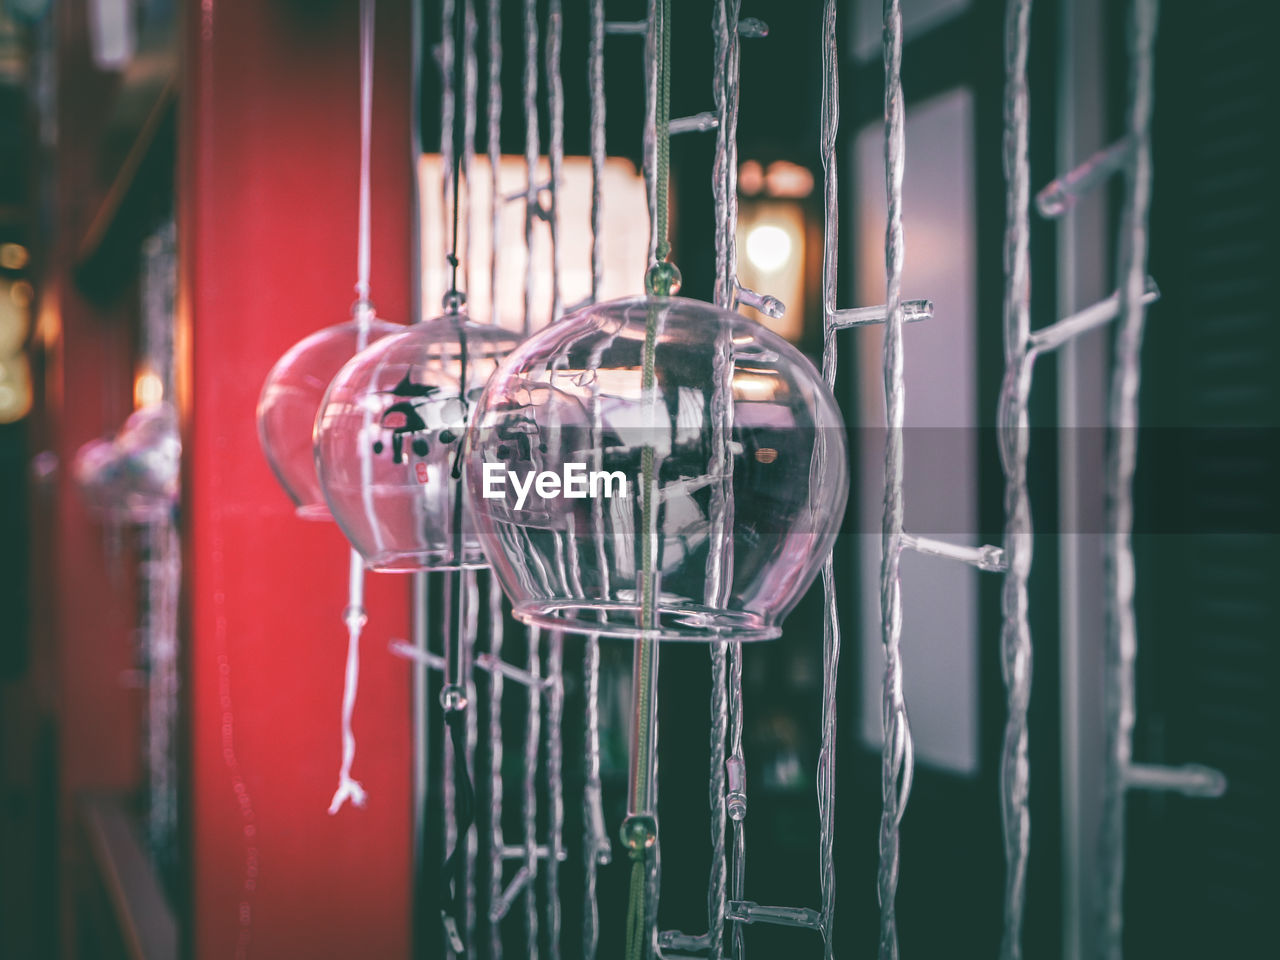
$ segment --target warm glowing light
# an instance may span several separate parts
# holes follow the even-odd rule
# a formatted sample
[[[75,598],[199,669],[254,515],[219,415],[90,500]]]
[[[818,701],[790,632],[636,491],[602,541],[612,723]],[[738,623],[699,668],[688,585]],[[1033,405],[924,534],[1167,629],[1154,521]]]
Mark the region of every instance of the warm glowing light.
[[[777,271],[787,264],[792,252],[793,246],[791,237],[785,229],[774,224],[764,223],[753,227],[747,235],[746,245],[747,255],[753,265],[763,272],[770,273]]]
[[[164,398],[164,388],[163,381],[155,372],[145,371],[136,376],[134,387],[134,402],[137,409],[158,405]]]
[[[765,188],[765,174],[764,169],[758,161],[748,160],[740,164],[738,182],[740,191],[745,194],[752,195],[759,193]]]
[[[784,198],[801,198],[809,196],[813,191],[814,179],[812,172],[803,166],[786,161],[776,161],[770,164],[765,174],[765,184],[768,194],[773,197]]]
[[[770,317],[748,306],[744,308],[748,315],[776,333],[794,342],[800,342],[805,332],[806,272],[806,218],[804,205],[793,201],[743,198],[740,205],[737,238],[738,247],[742,252],[738,265],[740,282],[746,288],[777,299],[787,306],[782,318]]]
[[[31,409],[33,397],[30,375],[27,360],[24,355],[9,357],[0,357],[0,423],[13,423],[25,416]]]
[[[740,370],[735,372],[732,383],[736,399],[743,402],[754,403],[775,401],[783,390],[776,376],[763,374],[746,372]]]
[[[9,270],[20,270],[27,265],[29,257],[27,249],[19,243],[2,243],[0,247],[0,267]]]

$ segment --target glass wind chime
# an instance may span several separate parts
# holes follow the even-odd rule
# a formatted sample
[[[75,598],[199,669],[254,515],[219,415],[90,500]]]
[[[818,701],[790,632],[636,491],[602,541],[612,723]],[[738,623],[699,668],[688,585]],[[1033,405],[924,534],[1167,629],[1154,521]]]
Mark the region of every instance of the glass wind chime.
[[[837,309],[838,0],[824,5],[821,158],[824,171],[823,360],[820,374],[789,343],[735,312],[741,302],[778,316],[784,305],[739,285],[736,270],[739,38],[766,35],[762,22],[740,19],[740,0],[712,0],[715,117],[671,119],[670,0],[650,0],[644,22],[606,22],[603,0],[590,2],[591,292],[585,308],[566,316],[561,299],[558,195],[563,157],[560,0],[548,4],[544,69],[550,118],[550,183],[539,180],[539,4],[524,0],[525,248],[531,252],[537,223],[548,223],[552,255],[552,326],[533,334],[534,259],[526,257],[523,336],[467,318],[459,282],[460,181],[471,183],[478,87],[474,0],[442,3],[442,212],[453,239],[444,315],[403,330],[377,320],[368,297],[368,157],[373,1],[362,0],[362,168],[358,295],[353,320],[303,340],[272,370],[258,415],[264,450],[303,517],[332,516],[353,544],[343,768],[332,809],[363,796],[349,774],[354,742],[350,735],[363,570],[454,571],[445,656],[394,647],[444,672],[446,784],[445,940],[452,955],[476,956],[479,867],[471,770],[476,761],[475,670],[488,673],[489,776],[487,956],[502,956],[502,920],[522,900],[526,945],[561,944],[558,865],[563,858],[563,631],[584,635],[583,956],[599,952],[596,870],[611,857],[600,784],[600,637],[634,642],[628,811],[619,835],[632,863],[624,957],[743,956],[743,927],[758,922],[814,930],[833,958],[836,690],[840,640],[832,545],[848,492],[846,435],[833,395],[838,330],[882,322],[886,431],[881,573],[884,735],[878,885],[881,960],[898,957],[896,910],[900,833],[915,766],[903,682],[900,556],[906,548],[1004,574],[1002,649],[1008,707],[1000,781],[1007,870],[1002,957],[1019,958],[1029,836],[1027,721],[1032,651],[1027,605],[1033,542],[1027,481],[1027,405],[1034,359],[1093,327],[1120,316],[1112,421],[1118,437],[1108,476],[1116,533],[1109,544],[1112,614],[1106,943],[1119,958],[1123,792],[1138,785],[1210,795],[1226,787],[1217,771],[1132,764],[1132,555],[1128,545],[1137,373],[1143,306],[1156,296],[1144,269],[1154,0],[1136,0],[1129,144],[1053,183],[1040,195],[1042,213],[1060,215],[1071,195],[1102,179],[1097,168],[1128,167],[1122,291],[1109,300],[1034,332],[1029,315],[1028,0],[1007,0],[1005,375],[997,414],[1008,513],[1003,546],[962,547],[906,532],[903,490],[905,399],[902,324],[932,316],[930,301],[904,301],[902,25],[899,0],[884,2],[887,304]],[[824,601],[822,732],[817,775],[820,907],[764,906],[747,899],[741,644],[769,638],[821,569]],[[706,934],[658,928],[657,685],[660,641],[707,642],[711,661],[711,867]],[[604,38],[644,34],[647,89],[644,169],[649,190],[650,254],[643,297],[596,303],[603,275]],[[681,129],[715,130],[716,283],[714,305],[682,299],[668,240],[669,137]],[[517,681],[525,693],[520,843],[508,844],[502,827],[503,680]],[[499,302],[501,1],[488,0],[488,145],[492,193],[491,303]],[[527,664],[504,661],[500,588],[527,629]],[[491,564],[489,650],[475,651],[478,590],[474,570]],[[538,844],[540,761],[551,793],[546,844]]]
[[[359,12],[360,116],[360,174],[358,198],[357,276],[350,320],[323,329],[305,338],[285,353],[269,373],[260,396],[257,412],[258,435],[264,454],[281,485],[296,506],[298,517],[309,520],[329,520],[334,518],[321,483],[313,446],[313,431],[329,383],[352,357],[374,342],[402,331],[403,327],[378,318],[370,296],[371,230],[371,161],[375,0],[361,0]],[[364,603],[364,557],[354,547],[349,555],[348,602],[342,614],[348,632],[341,728],[342,752],[339,781],[328,811],[335,815],[347,800],[362,807],[366,798],[362,785],[350,776],[357,746],[351,724],[358,682],[360,636],[367,619]]]
[[[698,640],[719,643],[777,637],[779,621],[801,596],[829,552],[847,493],[847,460],[842,420],[827,385],[808,361],[787,342],[729,309],[675,297],[680,280],[667,240],[671,62],[669,0],[650,8],[650,103],[645,166],[651,192],[651,262],[644,281],[649,296],[593,305],[531,337],[499,368],[478,403],[469,438],[469,477],[481,540],[518,619],[533,626],[634,639],[632,750],[627,819],[620,835],[633,861],[626,955],[638,958],[656,947],[656,738],[657,642],[664,640]],[[516,500],[483,497],[488,482],[523,476],[571,476],[571,468],[589,466],[593,497],[542,486]]]

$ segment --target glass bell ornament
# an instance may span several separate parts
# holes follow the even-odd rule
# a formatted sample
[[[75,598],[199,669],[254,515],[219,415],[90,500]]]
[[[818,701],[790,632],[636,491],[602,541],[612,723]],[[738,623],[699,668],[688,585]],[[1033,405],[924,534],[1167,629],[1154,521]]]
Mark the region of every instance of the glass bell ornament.
[[[365,345],[405,330],[405,326],[371,317],[362,341],[360,323],[355,319],[320,330],[299,341],[279,359],[264,382],[257,409],[257,426],[261,448],[278,481],[295,504],[298,517],[310,520],[330,520],[331,516],[316,474],[313,434],[317,413],[327,387],[339,370]]]
[[[330,384],[316,421],[314,457],[321,487],[332,516],[371,569],[387,572],[487,567],[464,497],[459,501],[462,465],[459,452],[470,415],[488,379],[520,340],[517,335],[498,326],[475,323],[455,308],[441,317],[416,324],[367,348],[347,363]]]
[[[779,636],[780,622],[810,585],[842,522],[848,487],[847,441],[838,407],[817,370],[793,345],[742,315],[681,297],[649,297],[613,301],[584,309],[528,339],[498,370],[479,402],[468,438],[468,480],[481,542],[519,620],[547,627],[623,637],[692,640],[756,640]],[[656,620],[641,619],[645,459],[649,458],[652,595],[657,598]],[[656,322],[651,391],[643,389],[647,323]]]
[[[182,450],[176,409],[167,402],[139,408],[127,419],[114,444],[127,481],[123,505],[124,514],[131,522],[142,523],[159,520],[171,514],[178,502],[181,455]]]

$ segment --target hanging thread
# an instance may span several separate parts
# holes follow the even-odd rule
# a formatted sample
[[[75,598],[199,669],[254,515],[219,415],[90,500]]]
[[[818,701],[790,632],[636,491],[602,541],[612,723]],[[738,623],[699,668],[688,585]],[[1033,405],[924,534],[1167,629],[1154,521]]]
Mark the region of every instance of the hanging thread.
[[[449,737],[453,776],[453,822],[454,846],[441,867],[443,926],[453,952],[462,954],[466,949],[466,879],[467,853],[471,843],[470,831],[475,821],[475,793],[468,766],[468,698],[465,678],[468,664],[464,645],[468,628],[466,578],[461,567],[465,560],[464,519],[465,489],[462,483],[462,444],[455,451],[450,478],[453,493],[452,516],[452,558],[458,568],[450,574],[452,590],[450,623],[446,627],[448,648],[445,659],[446,675],[440,698]],[[448,60],[452,82],[451,124],[452,226],[451,247],[446,257],[451,269],[450,288],[443,301],[447,313],[455,319],[459,350],[459,398],[465,423],[468,409],[468,347],[464,317],[459,313],[467,298],[458,288],[459,264],[460,184],[468,131],[466,115],[469,111],[458,102],[465,96],[466,85],[468,1],[458,0],[452,6],[453,49]]]
[[[652,807],[650,774],[654,751],[652,731],[656,693],[652,681],[656,671],[656,639],[646,633],[637,642],[634,685],[635,701],[632,770],[632,810],[623,826],[622,838],[633,861],[626,929],[626,960],[643,960],[651,935],[648,921],[652,905],[647,903],[651,851],[656,843],[656,824]],[[651,30],[655,35],[656,101],[654,119],[654,168],[652,236],[655,259],[646,273],[646,288],[651,297],[666,298],[679,289],[679,271],[667,259],[670,253],[668,230],[670,111],[670,0],[657,0],[651,6]],[[654,571],[656,538],[654,530],[655,450],[647,444],[641,453],[641,571],[639,620],[642,628],[653,629],[657,624],[657,594]],[[642,362],[641,391],[651,412],[655,406],[656,348],[662,310],[656,303],[649,306]]]
[[[375,312],[370,296],[371,226],[371,156],[373,61],[375,18],[375,0],[361,0],[359,13],[360,127],[360,156],[356,300],[352,311],[357,324],[357,352],[367,347],[369,327]],[[358,690],[360,637],[367,618],[363,602],[364,566],[362,556],[353,548],[349,554],[348,603],[342,617],[348,628],[348,648],[345,667],[341,722],[342,753],[338,785],[328,809],[330,815],[336,814],[348,799],[357,807],[364,807],[368,796],[362,785],[350,776],[357,748],[353,728],[353,714]]]

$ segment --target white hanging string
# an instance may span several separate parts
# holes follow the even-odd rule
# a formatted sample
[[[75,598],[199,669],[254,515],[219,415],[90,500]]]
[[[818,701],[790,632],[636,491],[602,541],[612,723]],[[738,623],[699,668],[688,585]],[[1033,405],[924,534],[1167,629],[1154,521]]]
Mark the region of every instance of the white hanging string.
[[[339,785],[333,796],[328,812],[332,815],[337,813],[348,798],[356,807],[364,807],[367,797],[364,787],[350,776],[356,750],[356,742],[352,726],[352,717],[358,688],[360,635],[367,620],[363,604],[364,566],[360,554],[352,549],[350,558],[349,581],[349,601],[343,615],[348,628],[348,645],[342,706],[342,759],[339,774]]]
[[[370,263],[371,231],[370,227],[371,185],[370,167],[372,119],[373,53],[375,17],[375,0],[360,0],[360,132],[361,150],[359,196],[356,293],[358,298],[354,311],[358,327],[357,349],[362,351],[367,344],[368,329],[374,313],[370,297]],[[338,784],[328,810],[330,815],[336,814],[348,799],[357,807],[364,807],[367,795],[361,784],[350,776],[356,750],[352,719],[358,689],[360,636],[367,619],[363,603],[364,567],[361,555],[352,548],[349,558],[348,604],[342,615],[349,631],[341,719],[342,756]]]
[[[370,258],[371,238],[370,219],[371,197],[371,148],[373,59],[375,0],[360,0],[360,169],[357,268],[357,281],[355,288],[358,298],[358,307],[367,307],[370,296]],[[374,311],[367,309],[358,309],[356,318],[361,327],[360,349],[364,349],[368,323]]]

